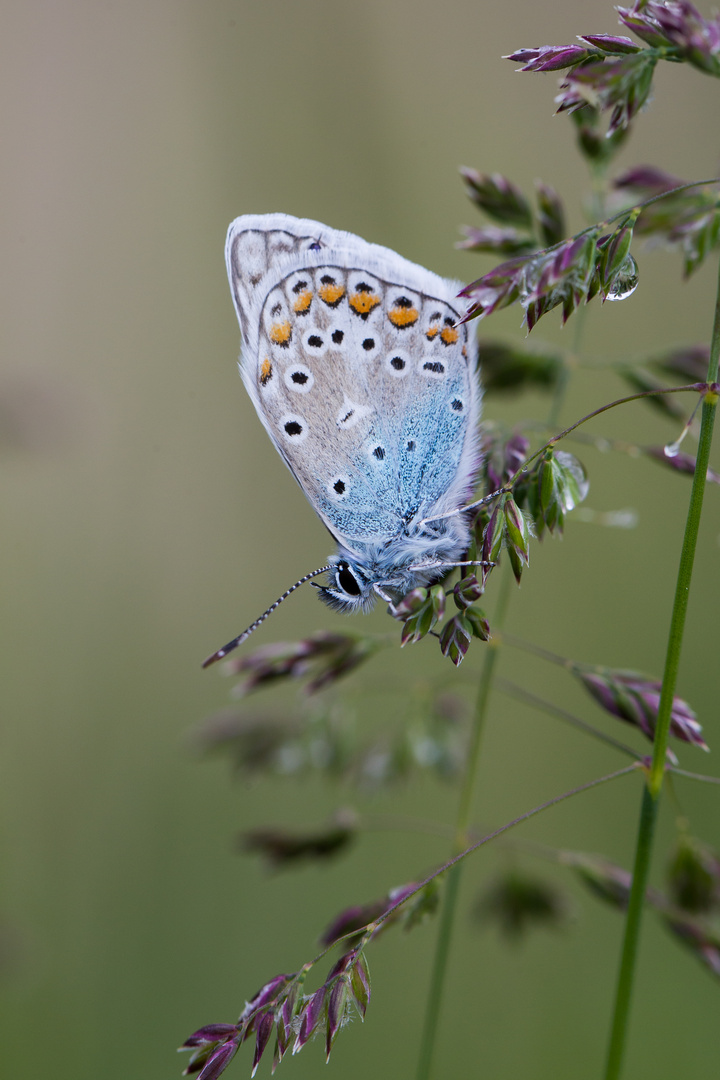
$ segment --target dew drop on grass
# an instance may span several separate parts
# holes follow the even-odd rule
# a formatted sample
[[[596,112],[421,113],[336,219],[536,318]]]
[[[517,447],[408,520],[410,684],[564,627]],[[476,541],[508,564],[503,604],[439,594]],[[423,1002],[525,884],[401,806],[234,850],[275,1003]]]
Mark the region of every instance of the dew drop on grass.
[[[632,255],[628,254],[610,283],[606,296],[606,300],[615,301],[624,300],[634,292],[638,285],[639,277],[637,263]]]

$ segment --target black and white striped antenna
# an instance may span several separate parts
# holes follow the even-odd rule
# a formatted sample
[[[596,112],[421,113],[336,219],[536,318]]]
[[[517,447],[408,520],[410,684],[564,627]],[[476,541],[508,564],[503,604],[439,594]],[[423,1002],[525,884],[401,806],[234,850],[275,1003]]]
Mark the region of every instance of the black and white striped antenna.
[[[237,637],[211,655],[203,662],[202,667],[206,668],[224,657],[244,642],[277,608],[282,602],[304,583],[332,569],[332,565],[327,565],[302,577],[271,605],[265,612]]]
[[[503,486],[485,496],[464,505],[442,513],[421,519],[416,525],[420,526],[439,520],[443,520],[466,512],[491,502],[509,490],[508,486]]]

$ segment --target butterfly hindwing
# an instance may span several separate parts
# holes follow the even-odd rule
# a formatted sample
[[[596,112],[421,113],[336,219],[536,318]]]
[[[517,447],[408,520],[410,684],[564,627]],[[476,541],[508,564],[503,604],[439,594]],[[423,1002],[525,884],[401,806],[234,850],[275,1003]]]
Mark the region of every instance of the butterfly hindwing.
[[[474,375],[476,359],[472,340],[453,303],[458,286],[408,262],[392,252],[316,223],[278,215],[240,217],[230,228],[226,250],[229,275],[243,334],[242,374],[259,415],[276,446],[321,518],[345,546],[393,538],[411,518],[453,508],[466,494],[474,466],[479,396]]]

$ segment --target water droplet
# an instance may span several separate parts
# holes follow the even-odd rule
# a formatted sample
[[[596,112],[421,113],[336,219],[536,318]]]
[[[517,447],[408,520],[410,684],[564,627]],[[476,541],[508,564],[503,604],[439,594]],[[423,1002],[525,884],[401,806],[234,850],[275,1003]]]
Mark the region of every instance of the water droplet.
[[[624,300],[632,294],[638,286],[639,276],[637,264],[632,255],[628,254],[613,278],[607,290],[606,299],[613,301]]]
[[[664,452],[665,456],[669,458],[673,458],[677,456],[679,452],[679,443],[675,442],[664,446]]]

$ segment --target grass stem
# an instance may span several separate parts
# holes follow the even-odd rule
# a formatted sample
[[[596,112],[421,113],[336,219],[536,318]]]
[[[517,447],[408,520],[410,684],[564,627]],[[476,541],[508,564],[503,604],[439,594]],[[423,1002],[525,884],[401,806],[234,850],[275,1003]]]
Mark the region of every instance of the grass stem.
[[[677,681],[694,559],[700,522],[718,393],[708,389],[704,395],[698,451],[678,572],[653,749],[653,756],[643,797],[637,838],[633,880],[626,921],[609,1043],[605,1076],[606,1080],[618,1080],[621,1073],[625,1049],[644,902],[647,886],[654,834],[666,765],[666,754],[674,695]],[[720,349],[720,270],[719,266],[715,312],[707,379],[708,383],[717,383]]]
[[[448,960],[457,907],[462,868],[461,862],[449,868],[439,925],[417,1070],[417,1080],[429,1080],[431,1075]],[[488,702],[499,650],[491,642],[486,652],[479,682],[465,770],[456,821],[452,855],[457,855],[468,847],[470,818]],[[501,627],[506,615],[513,576],[509,562],[503,570],[493,624]]]

